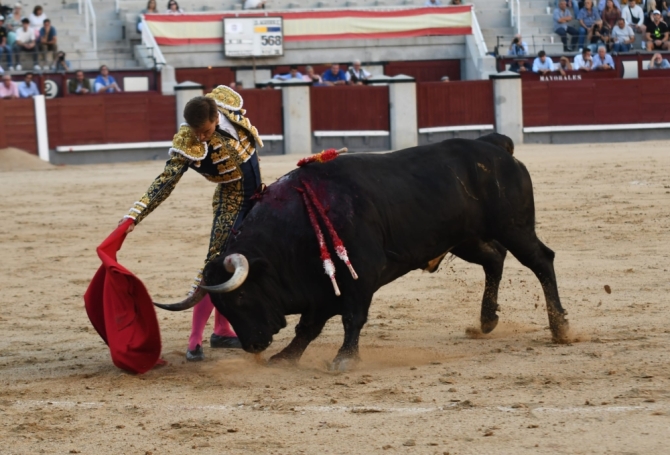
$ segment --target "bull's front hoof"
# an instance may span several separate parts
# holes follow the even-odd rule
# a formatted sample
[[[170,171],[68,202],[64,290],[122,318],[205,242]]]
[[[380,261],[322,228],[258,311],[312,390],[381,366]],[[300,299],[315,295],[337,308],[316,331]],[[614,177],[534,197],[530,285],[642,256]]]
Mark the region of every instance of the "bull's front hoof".
[[[571,342],[570,333],[570,329],[568,321],[561,314],[560,321],[552,321],[555,323],[550,324],[552,335],[552,342],[559,344],[567,344]]]
[[[267,362],[267,366],[274,367],[280,367],[284,368],[289,367],[297,367],[299,359],[294,357],[289,357],[280,353],[271,357]]]
[[[346,372],[350,371],[355,367],[358,362],[358,359],[350,358],[336,358],[333,362],[328,365],[328,371],[333,372]]]
[[[499,321],[499,318],[496,314],[495,318],[488,321],[481,321],[481,331],[483,334],[487,334],[493,331],[496,327]]]

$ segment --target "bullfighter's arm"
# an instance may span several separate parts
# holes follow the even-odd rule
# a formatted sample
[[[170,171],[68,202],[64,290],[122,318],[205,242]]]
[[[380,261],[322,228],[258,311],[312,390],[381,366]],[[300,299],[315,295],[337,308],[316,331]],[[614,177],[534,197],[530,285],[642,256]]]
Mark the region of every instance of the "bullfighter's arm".
[[[167,162],[164,170],[154,181],[146,192],[139,201],[136,201],[124,219],[129,218],[133,219],[136,225],[157,207],[169,196],[181,177],[188,169],[189,160],[179,154],[174,154]]]

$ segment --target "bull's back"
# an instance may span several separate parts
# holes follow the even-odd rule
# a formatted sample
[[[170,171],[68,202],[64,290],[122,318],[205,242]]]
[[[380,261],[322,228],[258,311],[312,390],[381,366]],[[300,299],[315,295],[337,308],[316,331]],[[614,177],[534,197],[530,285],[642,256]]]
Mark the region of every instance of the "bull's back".
[[[524,180],[525,169],[504,150],[486,142],[467,140],[449,140],[438,144],[416,147],[386,154],[370,154],[344,155],[328,163],[308,165],[295,173],[294,179],[310,182],[327,205],[336,225],[348,232],[344,234],[354,238],[363,236],[363,230],[370,230],[370,239],[381,239],[385,251],[398,261],[417,265],[442,253],[469,235],[480,233],[493,223],[504,205],[501,199],[520,190],[512,188]]]

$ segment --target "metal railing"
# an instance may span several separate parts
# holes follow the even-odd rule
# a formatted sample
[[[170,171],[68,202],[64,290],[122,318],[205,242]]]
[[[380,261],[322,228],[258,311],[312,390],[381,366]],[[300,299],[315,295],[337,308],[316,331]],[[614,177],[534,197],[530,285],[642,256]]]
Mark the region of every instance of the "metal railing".
[[[472,33],[480,55],[482,57],[486,55],[488,51],[487,50],[486,44],[480,27],[476,16],[474,6],[471,7],[472,27]]]
[[[521,34],[520,14],[521,14],[520,0],[508,0],[510,5],[510,20],[512,28],[515,28],[517,34]]]
[[[86,34],[90,36],[93,44],[93,49],[91,50],[97,51],[97,25],[96,14],[91,0],[78,0],[78,14],[81,15],[83,10],[85,20],[85,24]]]
[[[151,52],[151,57],[154,61],[154,65],[157,70],[160,70],[163,66],[167,65],[165,58],[152,33],[148,25],[145,20],[145,18],[142,14],[141,21],[141,41],[143,46]]]

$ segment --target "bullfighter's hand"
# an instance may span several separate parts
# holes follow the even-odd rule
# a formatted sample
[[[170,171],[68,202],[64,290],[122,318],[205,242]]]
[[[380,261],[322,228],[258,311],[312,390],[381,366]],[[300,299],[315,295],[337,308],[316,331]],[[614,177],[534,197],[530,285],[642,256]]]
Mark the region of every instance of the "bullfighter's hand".
[[[133,231],[135,227],[135,226],[134,222],[132,225],[131,223],[126,231],[126,235],[127,234]],[[119,221],[118,226],[119,226],[125,222],[126,218],[123,218]]]

